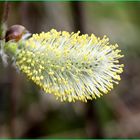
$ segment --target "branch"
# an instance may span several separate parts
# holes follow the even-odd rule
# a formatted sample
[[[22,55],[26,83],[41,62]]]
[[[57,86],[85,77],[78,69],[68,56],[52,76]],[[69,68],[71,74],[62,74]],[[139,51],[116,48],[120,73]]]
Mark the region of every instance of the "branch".
[[[7,2],[3,3],[5,4],[1,4],[2,10],[1,8],[0,15],[1,13],[0,24],[0,38],[1,40],[4,39],[5,34],[6,30],[6,24],[8,17],[10,4]]]

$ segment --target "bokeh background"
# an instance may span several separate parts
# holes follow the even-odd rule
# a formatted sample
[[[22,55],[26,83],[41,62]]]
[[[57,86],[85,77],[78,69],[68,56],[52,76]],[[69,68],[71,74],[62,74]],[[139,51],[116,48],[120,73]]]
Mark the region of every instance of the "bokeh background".
[[[122,79],[119,85],[116,85],[110,94],[106,95],[99,99],[91,101],[87,103],[78,102],[74,103],[63,103],[56,100],[53,96],[44,93],[35,85],[30,81],[28,81],[24,75],[18,72],[10,65],[5,68],[0,59],[0,138],[130,138],[134,137],[136,138],[140,137],[140,2],[9,2],[9,8],[8,17],[6,22],[8,27],[15,24],[20,24],[25,26],[32,33],[38,33],[44,31],[46,32],[53,28],[60,30],[65,30],[70,32],[79,30],[83,33],[87,33],[89,34],[93,33],[97,36],[103,37],[103,35],[107,35],[109,37],[112,44],[118,43],[122,52],[126,56],[120,61],[125,64],[124,73],[121,75]],[[0,9],[4,8],[4,3],[0,2]],[[1,12],[0,17],[3,17]]]

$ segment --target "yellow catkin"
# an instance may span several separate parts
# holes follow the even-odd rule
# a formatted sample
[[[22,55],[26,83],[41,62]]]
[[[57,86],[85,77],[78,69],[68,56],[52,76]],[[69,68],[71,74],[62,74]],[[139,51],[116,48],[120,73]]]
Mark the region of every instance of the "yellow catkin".
[[[59,32],[53,29],[49,32],[45,33],[43,32],[39,34],[34,34],[31,38],[27,40],[22,42],[22,47],[19,47],[17,55],[15,57],[15,61],[17,66],[22,72],[26,74],[28,78],[32,80],[36,84],[47,93],[50,93],[55,95],[57,99],[59,99],[62,101],[74,102],[78,100],[85,102],[88,100],[97,99],[95,98],[100,97],[104,94],[102,93],[107,94],[113,87],[114,83],[117,84],[120,79],[121,81],[120,75],[123,71],[124,64],[119,64],[119,59],[124,56],[120,54],[121,50],[119,50],[117,44],[113,45],[108,44],[109,39],[104,35],[103,39],[96,37],[93,33],[89,36],[86,34],[81,36],[79,31],[76,33],[70,33],[65,31]]]

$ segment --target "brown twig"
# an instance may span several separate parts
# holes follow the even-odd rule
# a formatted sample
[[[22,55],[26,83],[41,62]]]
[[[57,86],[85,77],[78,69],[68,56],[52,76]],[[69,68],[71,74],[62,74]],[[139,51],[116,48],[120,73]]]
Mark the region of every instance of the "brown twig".
[[[16,112],[15,97],[15,90],[16,90],[15,86],[15,82],[12,78],[11,87],[11,94],[9,95],[10,101],[10,121],[9,119],[10,126],[9,124],[10,128],[9,128],[10,130],[10,137],[13,138],[15,137],[14,126],[14,121]],[[10,3],[9,2],[5,2],[2,7],[4,8],[1,10],[1,16],[2,14],[0,21],[0,39],[3,40],[5,36],[6,31],[6,27],[8,18],[9,12]],[[9,72],[7,73],[10,74],[9,78],[10,76],[11,78],[11,69],[8,69]],[[13,74],[12,75],[13,77]],[[14,78],[15,80],[15,77]]]

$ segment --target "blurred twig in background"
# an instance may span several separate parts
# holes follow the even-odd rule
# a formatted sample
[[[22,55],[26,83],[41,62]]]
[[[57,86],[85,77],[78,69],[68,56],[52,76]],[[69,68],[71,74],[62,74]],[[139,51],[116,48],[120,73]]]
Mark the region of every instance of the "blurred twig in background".
[[[102,133],[102,129],[100,124],[100,120],[99,120],[97,111],[96,110],[96,106],[95,102],[91,101],[88,101],[86,105],[85,103],[86,112],[85,116],[86,121],[86,125],[87,135],[89,138],[101,138],[103,137]],[[83,15],[85,14],[83,14],[82,3],[80,2],[71,2],[71,6],[73,14],[74,31],[76,32],[76,31],[80,30],[81,34],[87,33],[86,32],[84,28],[84,19]]]

